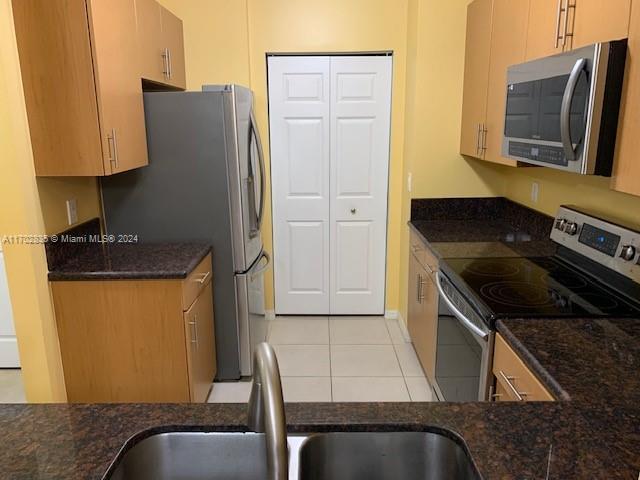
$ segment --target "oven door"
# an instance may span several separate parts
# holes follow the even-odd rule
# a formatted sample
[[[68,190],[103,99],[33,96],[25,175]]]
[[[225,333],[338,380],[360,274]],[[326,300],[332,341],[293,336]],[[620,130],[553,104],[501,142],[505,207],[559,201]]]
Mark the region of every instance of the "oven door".
[[[510,67],[507,76],[506,106],[502,154],[525,163],[556,168],[576,173],[594,173],[588,171],[586,147],[589,143],[590,128],[598,126],[599,119],[593,119],[595,96],[591,93],[598,87],[594,70],[600,63],[596,60],[600,50],[600,44]]]
[[[487,327],[479,316],[457,290],[442,273],[438,272],[436,279],[440,295],[439,304],[436,351],[436,383],[434,387],[439,400],[455,402],[478,401],[488,401],[491,379],[494,333]]]

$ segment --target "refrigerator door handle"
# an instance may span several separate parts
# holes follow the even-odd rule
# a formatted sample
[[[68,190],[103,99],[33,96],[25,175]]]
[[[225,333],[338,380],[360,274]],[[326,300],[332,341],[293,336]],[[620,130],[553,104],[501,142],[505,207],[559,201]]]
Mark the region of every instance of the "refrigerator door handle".
[[[258,266],[263,259],[266,260],[266,261],[263,266],[254,271],[249,272],[252,277],[256,277],[263,274],[269,267],[271,262],[271,258],[269,254],[265,251],[263,250],[259,259],[256,261],[255,266]]]
[[[253,109],[251,109],[250,116],[251,130],[255,139],[258,155],[260,174],[260,197],[259,208],[257,214],[257,228],[259,232],[261,229],[263,220],[265,203],[265,166],[263,149],[259,132]]]

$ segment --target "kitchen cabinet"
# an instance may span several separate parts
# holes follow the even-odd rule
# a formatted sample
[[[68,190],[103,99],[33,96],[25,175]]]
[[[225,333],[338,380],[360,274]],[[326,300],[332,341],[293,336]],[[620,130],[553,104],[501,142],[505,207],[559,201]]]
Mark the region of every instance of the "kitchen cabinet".
[[[484,159],[490,162],[512,166],[517,166],[517,161],[502,156],[502,145],[504,129],[504,120],[506,108],[507,69],[510,65],[524,62],[529,8],[529,0],[494,0],[493,5],[491,43],[487,100],[487,114],[484,145]]]
[[[435,381],[435,372],[438,308],[438,295],[435,276],[438,262],[436,258],[412,230],[410,240],[409,281],[408,315],[407,326],[417,355],[428,379],[433,385]]]
[[[79,280],[51,282],[51,286],[68,400],[74,402],[206,402],[216,371],[214,328],[211,277],[211,255],[208,255],[186,279]]]
[[[527,367],[517,354],[511,348],[499,333],[496,334],[493,363],[493,372],[495,379],[495,388],[493,396],[493,401],[554,401],[553,397],[544,386]]]
[[[640,162],[637,155],[640,150],[640,106],[640,2],[635,2],[632,8],[628,41],[628,50],[619,124],[612,182],[612,188],[618,191],[634,195],[640,196]]]
[[[461,154],[480,158],[484,158],[484,138],[486,118],[487,95],[489,72],[492,12],[493,0],[476,0],[468,5],[465,58],[462,121],[460,150]]]
[[[156,83],[168,85],[182,89],[186,88],[185,62],[182,20],[177,17],[154,0],[135,0],[136,16],[136,30],[141,77]]]
[[[530,0],[529,21],[526,49],[526,60],[538,58],[589,45],[597,42],[625,38],[628,32],[631,6],[631,0]]]
[[[76,1],[14,0],[12,4],[25,98],[32,142],[36,176],[104,176],[143,166],[148,164],[142,95],[137,53],[130,46],[135,43],[136,20],[133,0],[96,0]]]

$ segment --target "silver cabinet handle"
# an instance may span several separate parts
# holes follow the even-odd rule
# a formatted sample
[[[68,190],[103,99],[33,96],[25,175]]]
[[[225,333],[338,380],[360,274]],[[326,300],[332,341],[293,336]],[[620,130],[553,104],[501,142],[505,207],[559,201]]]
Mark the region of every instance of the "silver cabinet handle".
[[[478,155],[480,154],[481,146],[481,128],[482,130],[481,123],[479,123],[477,124],[477,128],[476,137],[477,135],[476,142],[476,154]]]
[[[560,118],[561,139],[564,151],[568,161],[576,161],[576,151],[573,146],[573,142],[571,138],[570,120],[571,110],[571,106],[580,75],[586,66],[588,61],[584,58],[579,58],[576,62],[571,72],[562,98]]]
[[[169,76],[169,51],[166,47],[161,55],[163,59],[163,70],[162,72],[164,76],[168,78]]]
[[[211,272],[209,271],[202,275],[202,277],[197,280],[200,284],[205,284],[205,283],[210,276],[211,274]]]
[[[482,138],[481,142],[480,153],[483,155],[487,148],[486,146],[487,134],[488,131],[485,123],[482,123],[481,132],[481,138]]]
[[[116,130],[117,129],[113,128],[110,134],[107,135],[107,139],[109,154],[109,161],[113,164],[112,168],[118,169],[118,151]]]
[[[516,397],[518,401],[522,401],[526,400],[522,397],[528,395],[525,393],[519,392],[516,388],[514,384],[511,382],[516,378],[514,377],[508,376],[501,370],[500,369],[499,374],[502,378],[507,384],[510,389]]]
[[[563,6],[563,0],[558,0],[557,9],[556,29],[555,36],[555,48],[559,48],[559,42],[561,38],[560,32],[560,28],[562,13],[564,11]]]
[[[416,299],[417,303],[422,303],[420,302],[421,290],[421,275],[418,273],[416,276]]]
[[[191,328],[191,343],[196,345],[196,352],[198,348],[198,332],[197,319],[197,315],[194,315],[194,320],[188,322]]]
[[[566,46],[567,37],[573,37],[573,33],[569,33],[568,29],[569,21],[569,9],[575,9],[576,7],[575,1],[571,5],[569,0],[565,0],[564,13],[565,18],[562,39],[562,47]],[[574,12],[575,17],[575,11]]]
[[[167,60],[168,66],[168,76],[170,80],[172,77],[172,60],[171,53],[170,49],[167,49],[168,61]]]

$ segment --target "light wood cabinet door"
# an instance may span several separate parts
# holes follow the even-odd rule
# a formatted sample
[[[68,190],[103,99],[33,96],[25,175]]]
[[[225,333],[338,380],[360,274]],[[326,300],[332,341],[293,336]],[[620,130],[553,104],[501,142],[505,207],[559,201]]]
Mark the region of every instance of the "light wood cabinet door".
[[[614,167],[612,179],[612,188],[618,191],[634,195],[640,196],[640,150],[640,92],[640,1],[636,1],[632,7],[628,43],[628,50],[619,124]]]
[[[83,1],[14,0],[12,5],[18,50],[36,174],[40,176],[99,176],[104,174],[100,128],[86,6]]]
[[[186,89],[185,59],[184,48],[183,25],[182,20],[174,15],[164,7],[161,7],[162,31],[163,41],[168,52],[168,73],[166,83],[182,89]]]
[[[598,42],[627,38],[629,31],[629,22],[631,10],[631,0],[563,0],[571,4],[575,1],[575,7],[568,9],[569,24],[567,28],[568,33],[565,50],[578,48]]]
[[[497,334],[495,340],[493,366],[492,370],[496,381],[496,387],[494,399],[501,401],[554,401],[554,398],[544,386],[527,367],[517,354],[515,353],[500,334]]]
[[[410,253],[409,280],[408,319],[408,328],[414,348],[426,375],[431,383],[435,382],[435,357],[438,307],[438,295],[432,274],[425,269],[414,255]]]
[[[102,138],[105,173],[109,174],[116,173],[147,165],[148,163],[144,114],[137,49],[132,47],[136,42],[136,29],[135,6],[133,0],[88,0],[92,43],[94,54],[94,69],[96,73],[96,90],[98,94],[99,114]]]
[[[511,65],[524,62],[529,10],[529,0],[494,0],[493,9],[491,48],[487,103],[486,144],[485,159],[492,162],[512,166],[518,166],[515,160],[503,157],[501,153],[504,129],[504,123],[506,104],[506,91],[507,85],[506,78],[507,68]]]
[[[482,142],[483,128],[486,116],[487,92],[489,71],[492,13],[493,0],[474,0],[467,8],[467,18],[463,100],[461,133],[460,154],[482,158],[484,153]]]
[[[563,43],[560,37],[564,27],[565,15],[563,9],[565,0],[530,0],[525,59],[527,61],[563,52]]]
[[[202,292],[184,315],[185,321],[185,332],[191,401],[198,403],[206,402],[209,393],[216,373],[216,356],[214,334],[214,320],[212,298],[212,287],[210,281]]]
[[[138,54],[141,77],[156,82],[164,82],[165,78],[166,66],[165,53],[162,46],[162,23],[161,6],[156,0],[135,0]]]

